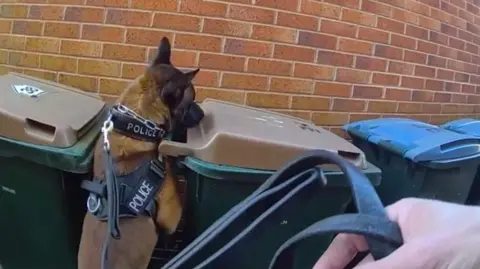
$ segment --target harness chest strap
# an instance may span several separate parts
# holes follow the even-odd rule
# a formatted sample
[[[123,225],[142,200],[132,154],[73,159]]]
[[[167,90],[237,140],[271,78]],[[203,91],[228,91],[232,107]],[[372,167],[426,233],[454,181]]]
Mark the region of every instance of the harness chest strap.
[[[157,205],[154,198],[157,193],[161,188],[163,184],[165,176],[165,169],[163,163],[158,160],[152,160],[151,162],[143,164],[135,170],[127,175],[117,176],[119,191],[119,218],[133,218],[141,215],[145,215],[154,218],[157,211]],[[104,221],[108,221],[108,198],[105,180],[95,179],[93,181],[89,180],[82,181],[82,188],[90,192],[90,196],[87,203],[89,211],[100,220]]]

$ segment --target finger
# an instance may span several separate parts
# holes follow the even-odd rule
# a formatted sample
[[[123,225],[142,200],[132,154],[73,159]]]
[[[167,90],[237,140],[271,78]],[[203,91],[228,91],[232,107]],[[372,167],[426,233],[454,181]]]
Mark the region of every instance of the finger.
[[[413,269],[427,269],[424,265],[421,258],[417,259],[418,255],[414,249],[410,246],[404,247],[402,246],[394,252],[388,256],[379,260],[371,262],[362,263],[353,269],[402,269],[406,268]]]
[[[368,250],[368,246],[365,240],[362,236],[351,234],[338,234],[334,239],[328,248],[320,258],[314,266],[314,269],[343,269],[352,259],[358,252],[364,251]]]

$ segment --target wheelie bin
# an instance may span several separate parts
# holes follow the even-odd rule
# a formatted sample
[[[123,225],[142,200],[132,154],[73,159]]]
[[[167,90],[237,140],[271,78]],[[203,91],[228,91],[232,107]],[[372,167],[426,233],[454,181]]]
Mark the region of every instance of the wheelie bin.
[[[338,154],[360,168],[376,187],[381,183],[381,171],[366,160],[363,152],[344,139],[308,121],[265,110],[215,100],[207,99],[201,105],[206,115],[197,127],[188,129],[185,143],[163,141],[158,149],[163,154],[175,156],[184,156],[183,161],[187,190],[187,200],[185,226],[185,239],[187,243],[193,240],[221,216],[254,191],[271,175],[288,161],[302,152],[313,149],[323,149]],[[234,261],[231,268],[267,268],[271,258],[279,246],[296,233],[322,218],[344,212],[351,199],[351,195],[347,180],[335,165],[322,165],[328,180],[327,188],[311,188],[316,195],[305,197],[291,208],[302,208],[286,212],[280,219],[272,221],[268,231],[258,238],[256,246],[245,250],[249,252],[248,259]],[[311,268],[330,242],[331,236],[308,241],[299,247],[295,257],[295,268]]]
[[[0,77],[0,269],[53,268],[73,269],[77,267],[77,251],[85,209],[86,193],[79,188],[82,179],[90,176],[93,154],[92,150],[97,139],[102,122],[102,118],[106,116],[106,105],[100,98],[62,85],[19,74],[10,73]]]
[[[439,126],[448,130],[463,134],[477,136],[475,137],[480,137],[480,120],[476,119],[468,118],[463,118],[465,119],[460,119],[449,122]],[[466,204],[473,205],[480,205],[480,170],[477,166],[477,170],[475,178],[471,188],[467,199]]]
[[[389,205],[405,197],[418,197],[435,199],[463,204],[466,200],[474,179],[480,155],[480,138],[470,135],[461,134],[441,128],[437,126],[416,120],[400,118],[384,118],[356,122],[345,125],[344,129],[352,139],[354,144],[364,151],[367,159],[382,170],[382,183],[377,190],[380,197],[385,205]]]

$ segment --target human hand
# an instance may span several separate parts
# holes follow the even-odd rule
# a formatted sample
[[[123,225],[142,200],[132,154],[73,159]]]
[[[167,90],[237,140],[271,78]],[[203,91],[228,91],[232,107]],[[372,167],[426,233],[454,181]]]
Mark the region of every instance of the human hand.
[[[405,198],[386,208],[389,219],[397,223],[400,227],[405,244],[388,256],[375,262],[371,256],[367,256],[355,269],[456,269],[475,269],[480,268],[480,207],[468,206],[438,201],[413,198]],[[339,234],[332,242],[330,246],[315,264],[314,269],[343,269],[358,252],[368,251],[368,247],[364,238],[360,235],[344,234]]]

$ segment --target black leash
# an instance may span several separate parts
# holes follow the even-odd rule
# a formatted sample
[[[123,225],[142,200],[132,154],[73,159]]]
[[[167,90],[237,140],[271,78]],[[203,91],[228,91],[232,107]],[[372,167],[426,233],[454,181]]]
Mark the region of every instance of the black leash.
[[[324,186],[328,186],[322,170],[317,166],[324,164],[336,164],[348,179],[358,213],[354,214],[343,214],[327,218],[314,224],[287,240],[276,252],[269,266],[270,269],[293,268],[295,247],[304,239],[320,236],[329,233],[351,233],[365,236],[372,255],[376,261],[390,254],[404,243],[398,225],[388,219],[386,212],[375,190],[364,174],[356,167],[336,154],[322,150],[317,150],[304,153],[289,162],[263,183],[257,190],[222,216],[191,243],[164,266],[165,269],[185,269],[236,268],[232,261],[239,260],[249,247],[253,247],[262,231],[268,232],[268,224],[267,219],[278,219],[284,209],[290,207],[304,195],[315,195],[310,192],[315,183]],[[352,268],[361,261],[366,253],[360,253],[346,268]],[[242,227],[242,223],[247,223],[246,227]]]

